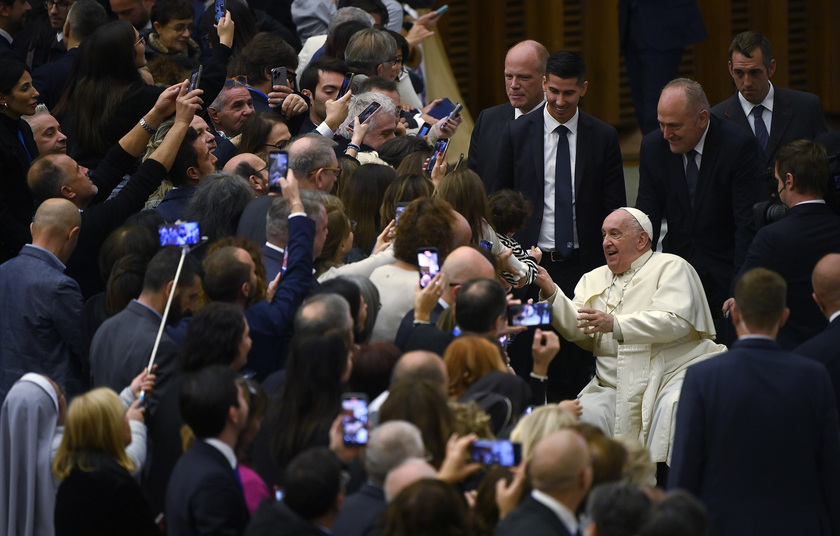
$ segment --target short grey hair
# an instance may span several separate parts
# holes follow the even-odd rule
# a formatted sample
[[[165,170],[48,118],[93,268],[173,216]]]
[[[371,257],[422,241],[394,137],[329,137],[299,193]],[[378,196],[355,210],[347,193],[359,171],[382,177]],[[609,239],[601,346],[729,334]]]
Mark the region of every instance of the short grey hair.
[[[685,97],[687,106],[695,113],[699,114],[701,111],[710,109],[710,105],[707,97],[700,83],[690,79],[684,78],[678,78],[668,83],[663,89],[662,92],[670,88],[679,88],[683,90]]]
[[[210,107],[220,112],[223,111],[227,101],[227,95],[230,90],[235,89],[246,87],[245,85],[237,80],[233,80],[231,86],[223,85],[221,89],[218,94],[209,107]]]
[[[288,219],[291,212],[288,204],[285,198],[281,197],[275,197],[271,202],[266,217],[266,239],[279,247],[286,247],[288,243]],[[309,218],[316,219],[319,215],[323,204],[314,199],[309,196],[301,196],[301,201],[304,207],[304,211]]]
[[[297,175],[306,176],[311,172],[323,167],[329,167],[335,157],[335,152],[333,148],[336,144],[333,140],[324,137],[318,134],[310,133],[293,138],[288,146],[289,160],[288,164],[290,169]]]
[[[382,487],[388,472],[402,464],[407,458],[421,458],[426,454],[421,432],[417,426],[409,422],[401,420],[394,420],[385,423],[375,428],[371,433],[365,454],[364,467],[369,478],[375,486]]]
[[[108,16],[103,6],[96,0],[76,0],[71,7],[65,20],[69,23],[70,33],[73,38],[77,40],[82,41],[88,37],[99,27],[108,22]]]
[[[339,128],[339,132],[344,134],[346,137],[350,137],[346,127],[373,102],[379,103],[380,107],[375,114],[387,114],[396,115],[398,112],[397,107],[391,98],[384,94],[376,91],[369,91],[352,96],[348,108],[348,115],[343,124]]]
[[[350,66],[357,66],[370,71],[375,71],[376,67],[395,58],[397,47],[396,40],[387,31],[370,28],[356,32],[349,41],[345,50],[345,62]]]
[[[21,117],[26,120],[30,127],[32,126],[32,120],[39,115],[48,114],[50,113],[47,106],[44,104],[37,104],[35,111],[32,115],[25,115]]]
[[[310,334],[324,334],[332,330],[340,330],[352,334],[353,324],[349,304],[345,298],[337,294],[331,293],[324,293],[311,296],[302,303],[294,318],[294,328],[297,335],[306,332]],[[315,314],[307,309],[316,308]]]
[[[375,20],[370,14],[359,8],[350,6],[341,8],[336,11],[331,18],[328,25],[328,34],[332,34],[336,27],[345,22],[352,21],[356,21],[366,25],[368,28],[372,28],[375,24]]]

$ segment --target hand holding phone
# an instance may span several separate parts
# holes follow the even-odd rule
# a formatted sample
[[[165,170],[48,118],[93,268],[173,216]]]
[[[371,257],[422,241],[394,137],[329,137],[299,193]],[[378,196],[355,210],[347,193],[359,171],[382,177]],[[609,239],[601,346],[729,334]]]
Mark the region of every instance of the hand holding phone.
[[[271,151],[269,154],[269,160],[268,164],[269,168],[269,192],[283,194],[282,190],[281,179],[285,178],[288,173],[288,155],[287,151]]]
[[[286,67],[278,67],[271,69],[272,85],[272,90],[274,86],[288,86],[288,75]]]
[[[552,321],[552,310],[551,305],[547,302],[540,302],[533,304],[526,304],[512,305],[508,307],[508,318],[510,326],[533,326],[550,325]]]
[[[342,433],[345,446],[363,446],[367,444],[369,435],[368,426],[368,401],[367,396],[363,393],[345,393],[342,398]]]
[[[518,465],[521,460],[521,445],[507,440],[492,440],[478,439],[471,444],[470,449],[470,456],[472,460],[487,466],[494,465],[498,465],[506,467],[512,467]]]
[[[444,138],[438,140],[435,145],[433,154],[431,156],[425,170],[427,174],[432,172],[437,162],[439,155],[445,155],[446,150],[450,141],[449,138]]]
[[[440,266],[439,262],[437,249],[433,247],[427,247],[425,248],[419,248],[417,254],[417,262],[420,275],[420,284],[421,288],[425,288],[433,278],[437,275],[440,270]]]
[[[220,20],[224,15],[226,11],[226,5],[225,0],[215,0],[214,7],[214,14],[215,24],[218,25]]]

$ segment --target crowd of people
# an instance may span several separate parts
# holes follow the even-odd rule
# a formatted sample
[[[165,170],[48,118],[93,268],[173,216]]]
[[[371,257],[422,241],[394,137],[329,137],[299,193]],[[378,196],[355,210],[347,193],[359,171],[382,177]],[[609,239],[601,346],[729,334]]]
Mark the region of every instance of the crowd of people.
[[[426,97],[425,80],[438,74],[423,61],[423,45],[446,12],[427,0],[324,0],[199,2],[195,0],[62,0],[31,7],[27,0],[0,0],[0,533],[14,535],[91,534],[371,535],[644,535],[840,534],[840,221],[829,156],[840,151],[840,135],[828,132],[818,96],[771,84],[776,65],[768,40],[752,30],[734,37],[727,64],[738,92],[713,108],[697,80],[632,74],[634,101],[643,131],[637,206],[629,205],[617,130],[579,107],[590,86],[583,57],[526,40],[508,50],[503,71],[508,102],[478,113],[467,160],[451,165],[444,144],[462,126],[458,110]],[[636,69],[650,68],[705,32],[695,24],[687,41],[659,56],[647,50],[643,10],[621,1],[620,10],[633,9],[621,43]],[[520,326],[526,314],[510,305],[545,304]]]

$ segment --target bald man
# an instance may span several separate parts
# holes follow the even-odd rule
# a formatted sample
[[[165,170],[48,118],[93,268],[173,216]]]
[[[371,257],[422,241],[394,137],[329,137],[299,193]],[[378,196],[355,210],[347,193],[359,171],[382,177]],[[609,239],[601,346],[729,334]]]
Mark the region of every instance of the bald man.
[[[63,199],[50,199],[41,204],[30,227],[33,239],[32,244],[25,245],[18,256],[0,265],[0,300],[5,312],[0,317],[0,403],[4,399],[12,384],[28,371],[49,376],[65,387],[68,397],[85,391],[87,387],[81,361],[84,348],[80,322],[83,302],[79,286],[74,280],[64,274],[65,264],[76,246],[81,224],[80,212],[70,201]]]
[[[397,362],[392,370],[390,382],[391,387],[402,381],[427,381],[434,385],[439,386],[443,395],[448,396],[449,384],[448,372],[441,356],[430,351],[420,350],[415,350],[403,354]],[[388,398],[390,391],[386,390],[382,393],[369,404],[369,416],[371,424],[375,426],[378,422],[380,408]]]
[[[546,70],[546,64],[549,53],[545,46],[535,41],[527,40],[514,45],[507,53],[504,65],[504,80],[506,92],[509,102],[483,110],[479,114],[473,129],[470,142],[468,164],[485,182],[495,164],[500,147],[501,134],[506,124],[538,108],[544,99],[542,80]]]
[[[823,315],[828,319],[829,325],[821,332],[795,349],[795,353],[814,359],[823,363],[828,371],[834,388],[838,408],[840,408],[840,254],[830,254],[823,257],[814,268],[812,276],[813,297]]]
[[[495,278],[495,270],[488,257],[474,247],[464,246],[456,249],[447,256],[441,268],[441,272],[447,283],[435,307],[428,318],[423,321],[434,325],[442,313],[454,304],[457,293],[463,283],[471,279],[480,278]],[[415,319],[414,308],[406,313],[401,322],[395,340],[395,345],[404,351],[413,331]]]
[[[528,469],[533,489],[530,496],[526,499],[501,522],[495,532],[495,536],[509,536],[526,534],[530,536],[568,536],[579,534],[579,525],[575,513],[591,487],[593,477],[591,456],[586,441],[579,433],[568,429],[555,432],[541,439],[535,447]]]
[[[400,465],[389,472],[384,482],[384,487],[385,499],[390,504],[402,490],[414,483],[420,480],[427,479],[434,479],[438,476],[436,470],[423,458],[416,457],[407,459]]]
[[[260,197],[268,194],[268,168],[266,162],[258,156],[252,153],[240,153],[229,160],[222,170],[234,173],[248,180],[252,186],[255,192],[255,197]]]

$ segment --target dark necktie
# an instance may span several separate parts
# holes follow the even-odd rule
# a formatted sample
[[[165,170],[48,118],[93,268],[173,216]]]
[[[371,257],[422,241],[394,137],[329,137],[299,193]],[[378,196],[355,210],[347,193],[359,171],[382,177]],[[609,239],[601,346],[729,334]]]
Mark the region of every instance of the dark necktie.
[[[687,163],[685,171],[686,175],[686,182],[688,190],[690,205],[694,205],[695,196],[697,188],[698,178],[698,168],[696,162],[697,151],[693,149],[686,154],[687,159]]]
[[[567,135],[569,130],[566,126],[560,125],[555,130],[559,135],[555,168],[555,250],[559,251],[565,258],[574,248],[572,201],[572,182],[569,144]]]
[[[762,118],[765,107],[762,105],[758,105],[753,108],[752,113],[754,117],[754,127],[755,135],[763,150],[766,150],[769,139],[769,135],[766,129],[766,126]]]

